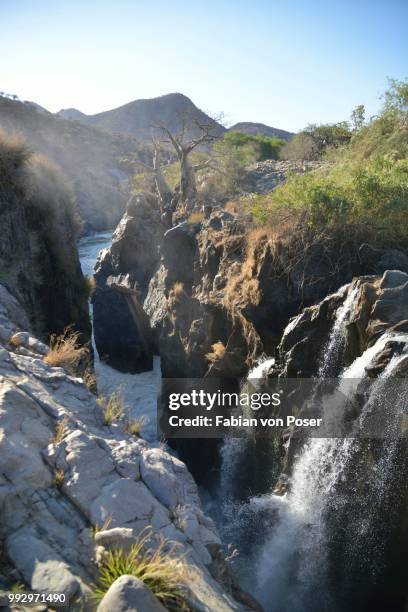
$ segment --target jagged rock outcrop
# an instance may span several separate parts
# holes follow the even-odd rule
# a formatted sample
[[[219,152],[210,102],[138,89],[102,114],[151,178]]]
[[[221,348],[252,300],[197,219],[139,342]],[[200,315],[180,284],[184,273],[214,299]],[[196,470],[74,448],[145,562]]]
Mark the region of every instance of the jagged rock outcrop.
[[[240,262],[233,252],[238,240],[235,234],[237,228],[232,216],[225,212],[216,212],[195,226],[185,222],[167,230],[162,243],[162,264],[164,271],[164,283],[167,300],[167,311],[162,323],[162,329],[159,342],[163,376],[168,378],[214,376],[229,378],[244,376],[260,349],[260,340],[254,328],[239,311],[225,301],[225,288],[229,270]]]
[[[113,235],[111,248],[102,251],[95,268],[96,288],[92,298],[95,342],[101,359],[123,372],[140,372],[152,369],[153,365],[154,337],[148,317],[143,309],[143,303],[147,293],[149,283],[157,266],[159,258],[159,246],[162,234],[159,209],[155,206],[155,201],[144,196],[136,196],[128,204],[125,214]]]
[[[102,414],[95,398],[78,378],[72,378],[61,368],[51,367],[43,361],[44,345],[38,344],[25,327],[27,320],[23,310],[4,288],[0,288],[1,305],[0,310],[1,335],[0,350],[0,447],[1,463],[0,486],[0,538],[16,578],[35,591],[64,592],[72,605],[78,599],[83,601],[86,609],[92,609],[90,598],[92,586],[97,580],[97,565],[109,548],[130,547],[148,525],[153,531],[151,546],[155,546],[155,533],[178,542],[194,578],[186,585],[186,598],[191,609],[226,611],[244,609],[227,593],[231,588],[227,564],[223,558],[220,541],[213,522],[202,512],[196,484],[182,462],[166,452],[124,432],[120,421],[109,426],[103,426]],[[117,598],[128,597],[130,589],[116,586]],[[19,343],[9,343],[10,335],[23,331]],[[3,582],[11,580],[4,575]]]
[[[322,362],[337,312],[348,297],[352,295],[342,349],[342,356],[338,365],[342,367],[349,365],[382,335],[387,331],[404,333],[408,328],[408,273],[397,270],[388,270],[381,276],[367,276],[354,279],[352,283],[334,294],[330,295],[317,305],[304,309],[286,328],[277,350],[278,359],[273,369],[287,377],[309,377],[316,374]],[[398,343],[391,343],[386,348],[375,368],[371,369],[371,373],[379,373],[398,349]],[[379,368],[379,362],[383,367]]]

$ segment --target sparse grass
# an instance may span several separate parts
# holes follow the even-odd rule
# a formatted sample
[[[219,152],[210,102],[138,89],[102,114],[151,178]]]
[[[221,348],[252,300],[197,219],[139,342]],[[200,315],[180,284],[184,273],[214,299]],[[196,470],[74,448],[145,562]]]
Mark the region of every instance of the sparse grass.
[[[126,423],[123,429],[128,434],[136,437],[140,437],[142,428],[148,423],[147,417],[143,416],[136,419],[129,419]]]
[[[226,348],[223,342],[219,341],[211,345],[212,351],[212,352],[207,353],[206,356],[207,360],[211,363],[214,363],[221,360],[225,357],[226,353]]]
[[[100,526],[97,522],[96,524],[91,526],[91,534],[94,539],[96,535],[96,534],[102,531],[109,529],[109,527],[112,521],[112,516],[108,516],[105,520],[103,524]]]
[[[187,566],[183,557],[178,550],[178,544],[160,537],[158,547],[152,550],[147,547],[151,537],[150,530],[146,535],[139,538],[138,542],[133,545],[129,552],[117,549],[108,552],[100,567],[98,584],[94,591],[95,598],[100,600],[115,581],[123,575],[132,575],[141,580],[154,594],[166,608],[176,610],[188,610],[184,596],[187,579]]]
[[[97,381],[95,373],[93,369],[89,366],[85,369],[83,376],[83,381],[88,390],[95,395],[97,394]]]
[[[64,367],[69,373],[74,373],[84,358],[89,354],[89,350],[87,347],[79,346],[79,332],[74,332],[71,326],[68,326],[61,335],[53,334],[50,339],[50,352],[44,357],[44,361],[48,364],[55,367]]]
[[[64,438],[67,434],[68,431],[67,426],[69,422],[68,418],[66,415],[62,420],[58,421],[55,428],[55,432],[54,436],[53,441],[55,444],[59,444]]]
[[[63,469],[56,469],[54,473],[53,482],[54,486],[57,488],[61,488],[64,482],[65,476]]]
[[[176,302],[180,302],[186,295],[186,293],[184,287],[184,283],[177,281],[173,284],[173,286],[170,292],[169,297],[175,301]]]
[[[10,586],[10,592],[16,594],[25,592],[27,590],[24,585],[24,584],[20,582],[16,582]]]
[[[113,392],[109,397],[99,396],[97,399],[98,404],[103,412],[103,423],[106,427],[110,425],[115,421],[119,420],[123,415],[124,410],[123,407],[123,398],[119,392]]]
[[[203,213],[199,211],[198,211],[191,213],[187,221],[188,225],[192,226],[197,224],[203,221],[204,217]]]
[[[241,212],[242,207],[238,201],[233,200],[229,200],[224,206],[224,210],[229,213],[232,214],[237,214]]]

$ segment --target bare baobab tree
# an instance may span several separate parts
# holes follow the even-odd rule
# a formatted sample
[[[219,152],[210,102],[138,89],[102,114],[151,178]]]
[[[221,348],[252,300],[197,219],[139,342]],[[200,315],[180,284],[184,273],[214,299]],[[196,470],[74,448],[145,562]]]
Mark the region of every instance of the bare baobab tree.
[[[195,165],[191,164],[189,156],[194,149],[200,147],[208,150],[208,146],[219,137],[218,125],[214,119],[207,122],[200,121],[185,114],[182,118],[180,131],[176,132],[171,130],[164,124],[158,124],[153,127],[162,131],[165,137],[161,142],[164,144],[171,144],[175,151],[180,165],[180,175],[179,196],[181,201],[192,201],[196,196],[196,186],[195,175],[196,171],[210,165],[212,160],[211,156],[205,162]]]
[[[154,186],[162,213],[168,208],[174,195],[174,194],[167,182],[163,173],[163,168],[168,164],[164,164],[162,160],[163,156],[163,152],[161,149],[160,144],[156,139],[152,137],[152,153],[151,164],[148,164],[139,159],[139,162],[152,178]]]

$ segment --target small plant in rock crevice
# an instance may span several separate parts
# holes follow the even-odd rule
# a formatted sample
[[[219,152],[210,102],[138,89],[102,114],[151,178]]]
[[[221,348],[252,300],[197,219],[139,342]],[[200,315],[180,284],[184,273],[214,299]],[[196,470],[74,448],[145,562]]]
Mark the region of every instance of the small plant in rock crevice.
[[[62,367],[72,374],[75,374],[77,369],[85,358],[89,353],[89,348],[79,345],[79,339],[80,333],[73,330],[71,326],[68,326],[61,335],[53,334],[50,339],[50,350],[43,360],[48,364],[55,367]]]
[[[219,341],[211,345],[212,351],[206,354],[207,359],[210,363],[214,363],[223,359],[226,354],[227,349],[226,348],[223,342]]]
[[[137,437],[141,437],[141,431],[144,426],[148,423],[147,417],[143,416],[136,419],[129,419],[125,424],[123,430],[130,435]]]
[[[56,469],[54,473],[53,482],[54,486],[59,489],[61,488],[64,482],[65,476],[63,469]]]
[[[99,522],[94,525],[92,525],[90,529],[92,537],[95,538],[96,535],[100,532],[104,531],[108,529],[112,521],[112,516],[108,516],[102,525],[99,525]]]
[[[64,438],[67,435],[68,431],[67,427],[69,422],[69,420],[67,416],[66,415],[63,419],[58,421],[55,427],[55,433],[53,439],[54,444],[59,444]]]
[[[106,397],[101,395],[97,398],[97,402],[103,413],[103,425],[108,426],[122,417],[124,412],[123,405],[123,401],[122,397],[119,392],[113,392],[110,396]]]

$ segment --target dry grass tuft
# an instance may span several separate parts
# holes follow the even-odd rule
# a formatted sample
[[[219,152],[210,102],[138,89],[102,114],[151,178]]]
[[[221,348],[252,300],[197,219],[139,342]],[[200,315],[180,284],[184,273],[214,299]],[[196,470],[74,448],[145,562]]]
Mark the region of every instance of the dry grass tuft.
[[[112,521],[112,516],[108,516],[103,523],[100,527],[99,523],[95,523],[97,524],[91,526],[91,534],[94,539],[96,535],[96,534],[102,531],[109,529],[109,527]]]
[[[185,598],[185,587],[189,578],[188,567],[184,560],[184,555],[180,554],[178,544],[162,537],[159,538],[159,545],[154,549],[149,548],[149,541],[151,541],[151,530],[145,536],[141,536],[127,553],[119,548],[108,552],[100,567],[98,584],[94,591],[95,598],[100,600],[115,581],[123,575],[132,575],[141,580],[154,594],[166,608],[176,610],[188,610]]]
[[[123,430],[130,435],[137,437],[141,437],[141,431],[144,426],[149,422],[146,416],[142,416],[136,419],[129,419],[124,426]]]
[[[83,375],[83,381],[88,390],[95,395],[97,394],[97,381],[95,373],[93,369],[89,366],[85,369],[85,371]]]
[[[53,482],[54,486],[57,488],[61,488],[64,482],[65,476],[63,469],[56,469],[54,473]]]
[[[239,214],[241,211],[242,207],[238,201],[233,200],[229,200],[224,206],[224,210],[229,213],[232,214]]]
[[[97,398],[97,402],[99,406],[103,412],[103,423],[106,427],[110,425],[115,421],[119,420],[123,415],[124,411],[123,406],[123,398],[119,392],[114,392],[108,397],[102,396],[102,395]]]
[[[89,354],[89,349],[79,345],[80,332],[74,332],[71,326],[68,326],[61,335],[52,334],[50,341],[50,352],[44,357],[44,361],[48,364],[55,367],[62,367],[71,373],[75,373],[82,360]]]
[[[173,284],[172,290],[171,288],[169,295],[169,298],[175,302],[181,302],[187,295],[184,288],[184,283],[177,281]]]
[[[204,216],[202,212],[197,211],[192,213],[191,213],[187,221],[188,225],[192,226],[202,222],[204,218]]]
[[[69,422],[69,420],[67,416],[65,416],[62,420],[58,421],[55,428],[55,432],[54,436],[53,441],[55,444],[59,444],[64,438],[67,435],[68,431],[67,427]]]
[[[214,363],[221,360],[225,357],[227,350],[223,342],[219,341],[211,345],[212,350],[213,351],[206,354],[206,358],[210,363]]]

